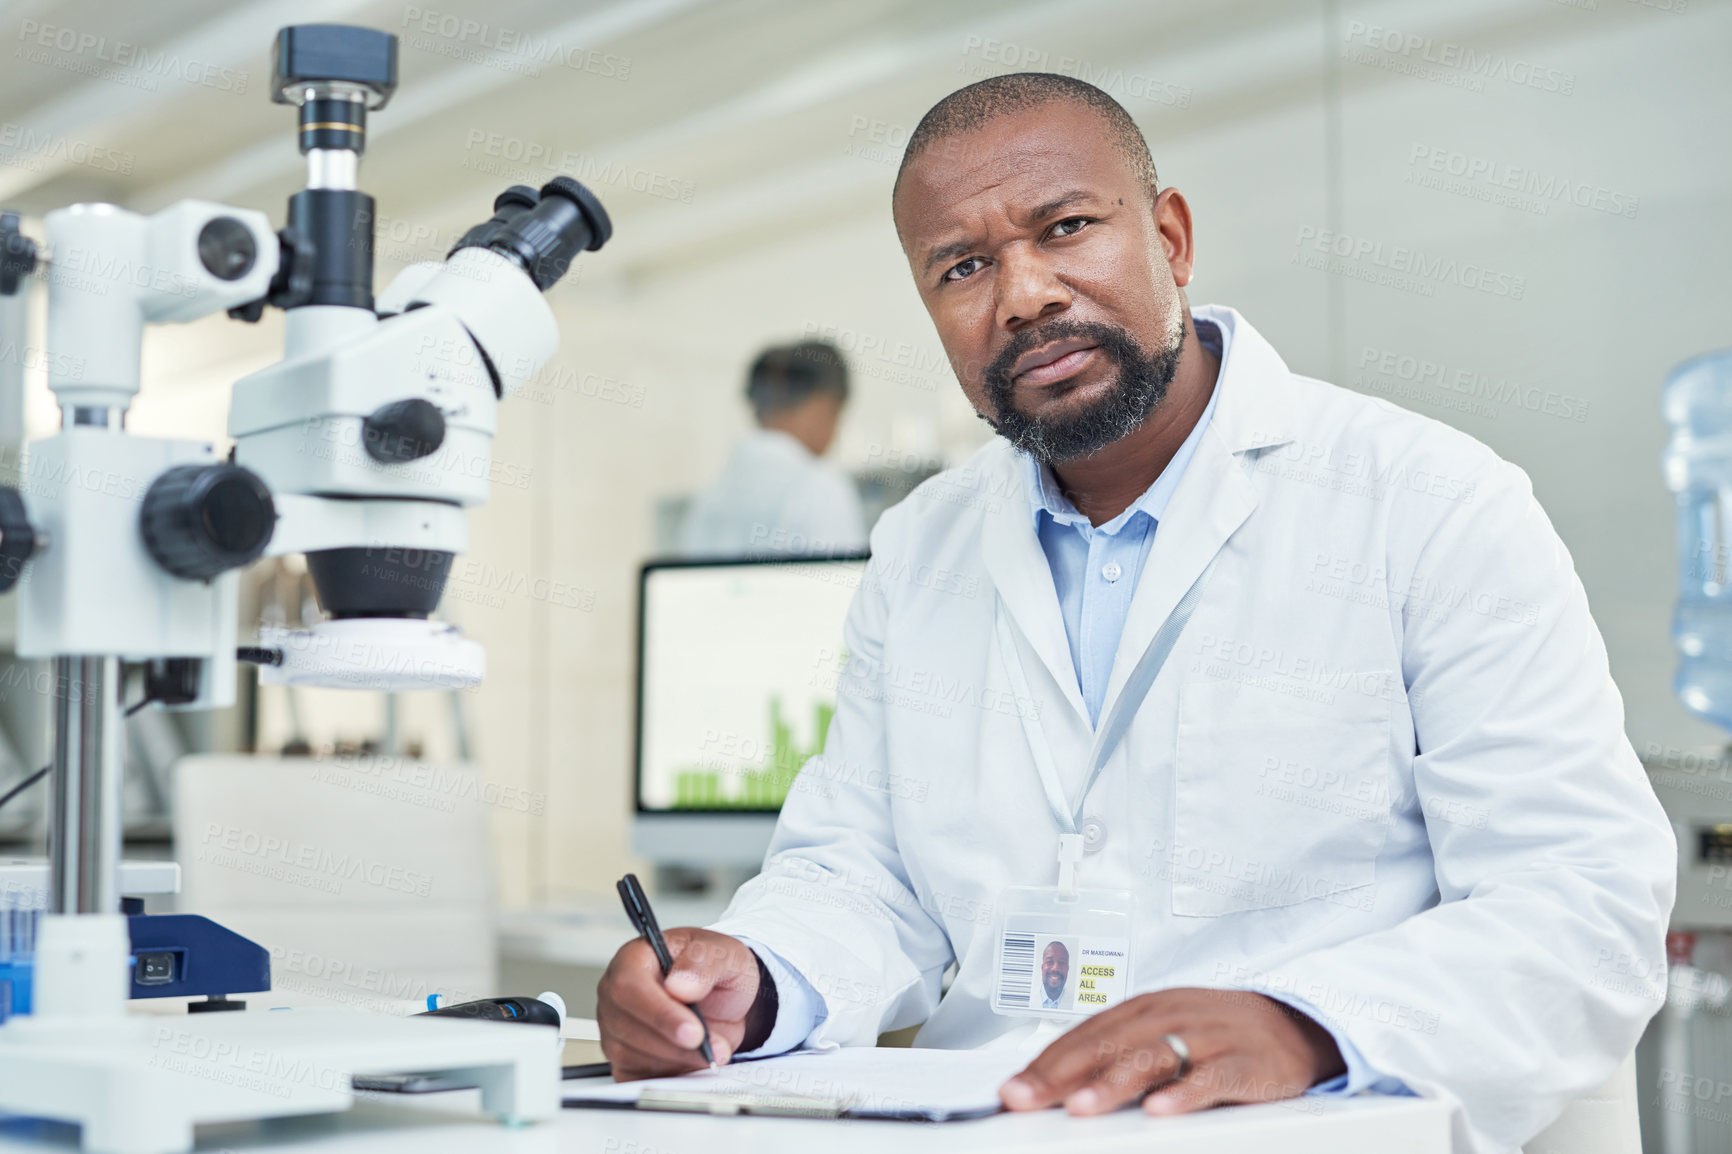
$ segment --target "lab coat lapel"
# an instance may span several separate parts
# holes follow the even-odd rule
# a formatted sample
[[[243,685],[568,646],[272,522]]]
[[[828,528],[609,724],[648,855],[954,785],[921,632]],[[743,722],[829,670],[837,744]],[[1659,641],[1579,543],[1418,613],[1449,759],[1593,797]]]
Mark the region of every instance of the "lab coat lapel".
[[[986,517],[982,528],[982,557],[989,576],[1016,631],[1033,649],[1087,729],[1088,716],[1071,659],[1062,614],[1048,561],[1035,531],[1032,515],[1025,500],[1001,500]],[[1015,471],[1023,462],[1007,444],[998,456],[997,467]],[[1020,493],[1021,483],[1007,489]],[[1032,681],[1035,669],[1027,669]]]
[[[1256,506],[1255,488],[1212,424],[1205,433],[1158,527],[1127,617],[1102,709],[1103,718],[1109,715],[1134,667],[1178,602]]]
[[[1233,335],[1215,387],[1221,390],[1213,417],[1157,527],[1122,634],[1100,716],[1109,716],[1131,673],[1174,607],[1257,506],[1256,488],[1248,473],[1248,452],[1292,440],[1294,413],[1291,373],[1272,347],[1232,309],[1205,305],[1194,313],[1228,328]]]

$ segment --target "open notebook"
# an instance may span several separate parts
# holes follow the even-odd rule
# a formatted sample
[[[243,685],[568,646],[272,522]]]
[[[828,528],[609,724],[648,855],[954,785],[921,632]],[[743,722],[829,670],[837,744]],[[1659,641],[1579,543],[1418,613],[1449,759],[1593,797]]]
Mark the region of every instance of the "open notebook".
[[[1001,1110],[997,1088],[1026,1065],[1032,1054],[1019,1050],[960,1051],[956,1050],[852,1047],[829,1051],[805,1051],[672,1077],[622,1083],[596,1079],[567,1082],[564,1103],[570,1107],[636,1108],[718,1114],[745,1114],[945,1121],[983,1117]]]

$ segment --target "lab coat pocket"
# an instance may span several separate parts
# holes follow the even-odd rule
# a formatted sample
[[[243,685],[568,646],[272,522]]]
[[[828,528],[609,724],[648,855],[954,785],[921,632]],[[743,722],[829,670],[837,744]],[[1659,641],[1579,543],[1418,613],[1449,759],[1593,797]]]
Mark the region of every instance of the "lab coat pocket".
[[[1198,677],[1181,686],[1175,760],[1174,834],[1169,856],[1172,910],[1178,916],[1211,916],[1318,901],[1367,910],[1374,894],[1375,860],[1387,837],[1395,809],[1388,687],[1401,685],[1394,673],[1343,674],[1338,690],[1295,684],[1266,685]]]

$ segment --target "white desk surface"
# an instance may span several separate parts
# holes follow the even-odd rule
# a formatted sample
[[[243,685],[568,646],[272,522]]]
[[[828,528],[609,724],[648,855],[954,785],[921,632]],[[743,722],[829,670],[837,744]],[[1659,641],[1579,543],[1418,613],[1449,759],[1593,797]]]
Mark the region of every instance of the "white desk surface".
[[[477,1116],[475,1091],[436,1095],[371,1097],[344,1114],[199,1127],[197,1150],[231,1154],[585,1154],[877,1154],[889,1148],[900,1154],[969,1154],[974,1151],[1014,1154],[1083,1154],[1149,1151],[1159,1154],[1449,1154],[1449,1109],[1438,1101],[1371,1097],[1226,1108],[1180,1118],[1152,1119],[1133,1109],[1092,1119],[1072,1119],[1057,1110],[935,1125],[876,1121],[824,1121],[777,1118],[718,1118],[608,1110],[563,1110],[558,1119],[510,1128]],[[66,1125],[0,1120],[0,1152],[20,1154],[77,1150],[77,1129]]]

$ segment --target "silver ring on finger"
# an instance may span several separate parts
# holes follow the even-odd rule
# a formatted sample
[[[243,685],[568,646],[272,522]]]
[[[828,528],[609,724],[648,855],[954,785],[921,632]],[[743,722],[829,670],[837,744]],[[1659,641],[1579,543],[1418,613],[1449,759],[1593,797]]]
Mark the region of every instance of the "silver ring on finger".
[[[1162,1040],[1173,1052],[1178,1061],[1177,1071],[1172,1076],[1172,1080],[1176,1081],[1184,1079],[1192,1069],[1189,1048],[1180,1036],[1169,1033],[1164,1035]]]

